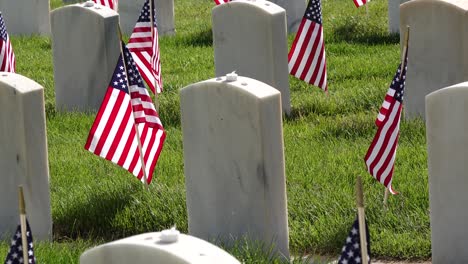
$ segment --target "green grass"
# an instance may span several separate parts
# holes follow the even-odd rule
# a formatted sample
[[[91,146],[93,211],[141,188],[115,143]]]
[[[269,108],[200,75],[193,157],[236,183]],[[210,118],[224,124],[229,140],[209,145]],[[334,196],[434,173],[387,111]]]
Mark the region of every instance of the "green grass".
[[[364,179],[367,217],[370,229],[372,255],[381,258],[404,259],[426,259],[431,257],[425,129],[423,120],[402,121],[401,135],[395,167],[394,187],[401,195],[389,197],[388,210],[384,210],[382,203],[384,188],[366,173],[363,158],[376,131],[374,120],[399,61],[399,37],[387,33],[387,12],[386,1],[369,2],[369,17],[364,8],[356,9],[351,0],[323,0],[323,10],[330,95],[326,96],[320,90],[290,76],[292,115],[284,120],[284,132],[290,240],[290,249],[296,255],[316,254],[337,256],[356,214],[354,189],[355,175],[362,175]],[[17,72],[36,81],[45,87],[52,212],[54,227],[54,243],[37,243],[37,256],[41,263],[77,263],[79,255],[87,248],[108,241],[144,232],[156,231],[176,225],[183,232],[187,232],[187,218],[178,90],[190,84],[214,77],[214,65],[211,26],[211,9],[214,5],[211,0],[176,0],[175,5],[177,35],[173,37],[161,37],[160,41],[165,92],[160,96],[160,115],[167,131],[167,139],[155,172],[155,179],[148,192],[144,191],[140,183],[124,170],[85,151],[83,146],[94,118],[93,113],[56,113],[55,108],[51,39],[44,37],[12,37],[17,63]],[[259,251],[254,242],[239,241],[239,245],[228,250],[245,263],[269,263],[275,261]],[[5,256],[8,244],[0,244],[0,256]],[[56,8],[62,5],[60,0],[51,0],[51,7]],[[291,45],[294,36],[290,35],[288,40]]]

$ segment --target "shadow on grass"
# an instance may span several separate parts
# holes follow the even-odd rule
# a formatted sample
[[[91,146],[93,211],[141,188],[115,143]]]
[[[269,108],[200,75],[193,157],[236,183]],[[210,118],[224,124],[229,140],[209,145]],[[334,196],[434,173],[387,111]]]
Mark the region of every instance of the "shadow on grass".
[[[115,239],[123,236],[122,231],[117,229],[113,223],[116,215],[135,200],[136,188],[132,188],[118,192],[105,192],[98,190],[90,190],[83,192],[86,197],[80,197],[80,201],[74,201],[73,206],[65,209],[65,213],[59,215],[54,220],[54,226],[53,230],[55,239],[72,238],[72,239],[81,238],[93,238],[100,237],[106,239]]]
[[[197,32],[182,37],[181,43],[186,46],[201,47],[208,47],[213,45],[213,36],[212,29],[208,28],[201,31],[195,31]]]
[[[357,19],[354,17],[348,17],[344,24],[336,26],[332,32],[331,39],[338,42],[343,41],[362,44],[373,45],[391,44],[395,44],[399,43],[400,39],[399,34],[396,33],[392,34],[388,33],[386,29],[384,31],[380,25],[370,20],[365,20]]]

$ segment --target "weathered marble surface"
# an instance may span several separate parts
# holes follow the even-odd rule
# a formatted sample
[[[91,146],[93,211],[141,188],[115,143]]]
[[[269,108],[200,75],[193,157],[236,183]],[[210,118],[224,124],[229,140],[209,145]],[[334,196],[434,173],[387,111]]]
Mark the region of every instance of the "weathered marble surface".
[[[217,239],[228,244],[232,243],[232,239],[246,237],[250,240],[263,242],[267,248],[273,243],[273,251],[289,258],[288,237],[287,201],[286,195],[281,103],[280,92],[266,84],[247,77],[238,77],[237,81],[226,82],[226,77],[207,80],[187,86],[180,91],[181,101],[181,121],[182,125],[189,233],[206,240]]]
[[[203,240],[187,235],[179,234],[177,241],[172,243],[168,242],[164,242],[161,238],[161,232],[156,232],[142,234],[119,240],[95,247],[83,253],[80,258],[80,264],[105,264],[109,263],[118,264],[126,264],[130,263],[139,264],[153,263],[168,264],[240,264],[240,262],[223,250]]]
[[[56,108],[61,111],[75,111],[98,110],[108,86],[115,68],[120,51],[118,29],[118,13],[108,8],[96,5],[89,7],[83,6],[86,4],[73,4],[51,11],[52,41],[56,103]]]
[[[0,77],[0,180],[0,239],[10,239],[19,222],[18,195],[18,186],[23,184],[27,215],[35,240],[50,240],[52,236],[52,225],[50,201],[49,176],[44,99],[44,88],[32,80],[18,74],[1,72]]]
[[[50,35],[50,24],[49,11],[50,9],[49,4],[49,0],[32,0],[28,1],[22,0],[0,0],[0,10],[2,13],[9,35],[29,35],[33,34]]]
[[[410,1],[408,0],[388,0],[388,28],[390,33],[400,33],[400,5],[404,3]]]
[[[468,241],[468,230],[466,226],[468,215],[467,205],[468,201],[468,195],[466,191],[468,184],[468,118],[467,114],[468,98],[468,82],[465,82],[433,92],[426,97],[426,117],[429,183],[429,192],[432,250],[432,263],[436,264],[455,263],[468,263],[468,252],[466,248]]]
[[[296,33],[298,29],[304,15],[306,7],[306,1],[304,0],[272,0],[271,2],[276,4],[280,6],[286,10],[287,22],[287,26],[288,32],[289,34]]]
[[[407,24],[410,26],[409,48],[408,55],[408,71],[406,80],[405,99],[405,118],[413,118],[419,116],[424,117],[425,109],[425,96],[438,89],[466,81],[468,81],[468,54],[467,50],[468,34],[466,27],[468,23],[468,1],[458,0],[413,0],[401,5],[400,36],[402,43]]]
[[[270,2],[261,0],[256,1],[244,0],[237,0],[212,8],[212,19],[215,65],[215,76],[222,76],[233,71],[242,76],[250,77],[270,85],[281,92],[282,104],[283,111],[287,114],[291,112],[289,87],[288,52],[286,26],[286,13],[284,9]]]

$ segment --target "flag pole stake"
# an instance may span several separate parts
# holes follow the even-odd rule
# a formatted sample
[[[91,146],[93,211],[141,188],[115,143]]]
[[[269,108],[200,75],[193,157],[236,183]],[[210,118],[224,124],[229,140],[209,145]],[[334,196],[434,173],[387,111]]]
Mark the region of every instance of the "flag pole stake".
[[[23,263],[29,263],[28,247],[27,236],[26,212],[24,196],[23,189],[23,188],[20,184],[19,189],[19,201],[20,219],[21,233],[23,253]]]
[[[135,121],[134,127],[135,129],[138,146],[138,148],[140,156],[140,161],[142,165],[142,169],[144,178],[144,187],[147,191],[149,188],[147,180],[148,178],[146,171],[146,166],[144,160],[141,141],[138,126]],[[119,43],[120,49],[122,56],[125,73],[128,75],[127,67],[126,64],[125,55],[123,51],[121,43]],[[119,23],[118,28],[119,34],[119,38],[121,42],[123,41],[121,28]],[[127,87],[130,87],[128,80],[128,76],[127,75],[126,77],[127,83]],[[132,108],[132,113],[134,120],[136,120],[135,115]]]
[[[150,16],[151,30],[151,34],[152,38],[155,38],[154,27],[154,0],[150,0]],[[157,112],[159,113],[159,106],[158,93],[156,88],[157,86],[157,82],[155,78],[153,86],[154,85],[155,88],[154,97],[154,103],[156,111]],[[154,57],[154,54],[153,55]]]
[[[384,209],[385,209],[389,208],[387,206],[387,204],[389,193],[389,189],[387,188],[385,188],[384,197],[383,201]]]
[[[360,236],[361,254],[362,263],[368,264],[367,240],[366,237],[365,218],[364,203],[363,190],[362,181],[360,176],[358,176],[356,180],[356,186],[357,204],[358,214],[359,232]]]
[[[410,28],[408,25],[406,28],[405,37],[404,35],[403,50],[401,60],[400,77],[401,78],[402,76],[404,67],[406,66],[405,63],[406,60],[405,59],[407,53],[408,47],[409,38]]]

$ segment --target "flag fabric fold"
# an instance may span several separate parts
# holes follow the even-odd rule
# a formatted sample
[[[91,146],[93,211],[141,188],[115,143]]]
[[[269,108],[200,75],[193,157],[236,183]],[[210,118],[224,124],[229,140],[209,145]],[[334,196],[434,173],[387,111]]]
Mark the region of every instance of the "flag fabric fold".
[[[392,187],[392,180],[397,147],[398,143],[400,123],[403,100],[407,67],[407,52],[403,64],[403,72],[401,72],[401,63],[386,94],[385,98],[375,122],[378,128],[377,132],[370,146],[364,159],[368,172],[378,181],[388,188],[392,194],[398,194]]]
[[[362,264],[361,247],[360,238],[359,223],[358,216],[353,224],[353,225],[347,237],[344,245],[342,249],[342,253],[338,262],[338,264]],[[366,237],[367,247],[368,256],[367,257],[368,263],[371,263],[370,258],[371,253],[370,252],[370,238],[367,223],[365,220]]]
[[[291,48],[288,55],[288,66],[290,74],[306,82],[319,87],[324,91],[328,91],[325,50],[325,46],[322,23],[322,19],[321,4],[320,0],[310,0],[307,6],[306,10]]]
[[[92,1],[96,3],[97,4],[99,4],[103,6],[109,7],[109,8],[114,10],[117,11],[117,8],[118,0],[94,0]]]
[[[150,96],[142,80],[130,53],[122,42],[123,52],[119,57],[113,76],[91,129],[85,145],[85,149],[122,167],[143,181],[143,172],[138,145],[136,124],[138,129],[147,176],[147,184],[151,183],[152,175],[164,143],[166,134]]]
[[[128,47],[135,61],[141,75],[150,88],[153,93],[158,93],[162,92],[163,86],[161,72],[161,66],[159,46],[156,13],[154,2],[154,0],[146,0],[141,10],[140,15],[129,40]],[[151,5],[149,1],[152,1],[153,11],[153,25],[151,25],[151,12],[150,7]]]
[[[11,240],[10,249],[5,260],[5,264],[24,264],[23,255],[23,251],[25,248],[22,244],[22,240],[21,225],[18,225],[17,229]],[[32,233],[28,222],[26,219],[26,236],[28,245],[26,247],[28,254],[28,264],[36,264],[36,259],[34,253],[33,244],[33,240]]]
[[[366,4],[366,3],[370,1],[366,0],[353,0],[354,3],[357,8],[362,6]]]
[[[223,4],[232,1],[230,0],[214,0],[214,1],[216,4],[217,5]]]
[[[0,71],[7,72],[15,72],[15,65],[16,67],[15,56],[13,50],[3,17],[2,13],[0,11],[0,39],[1,37],[0,44]]]

